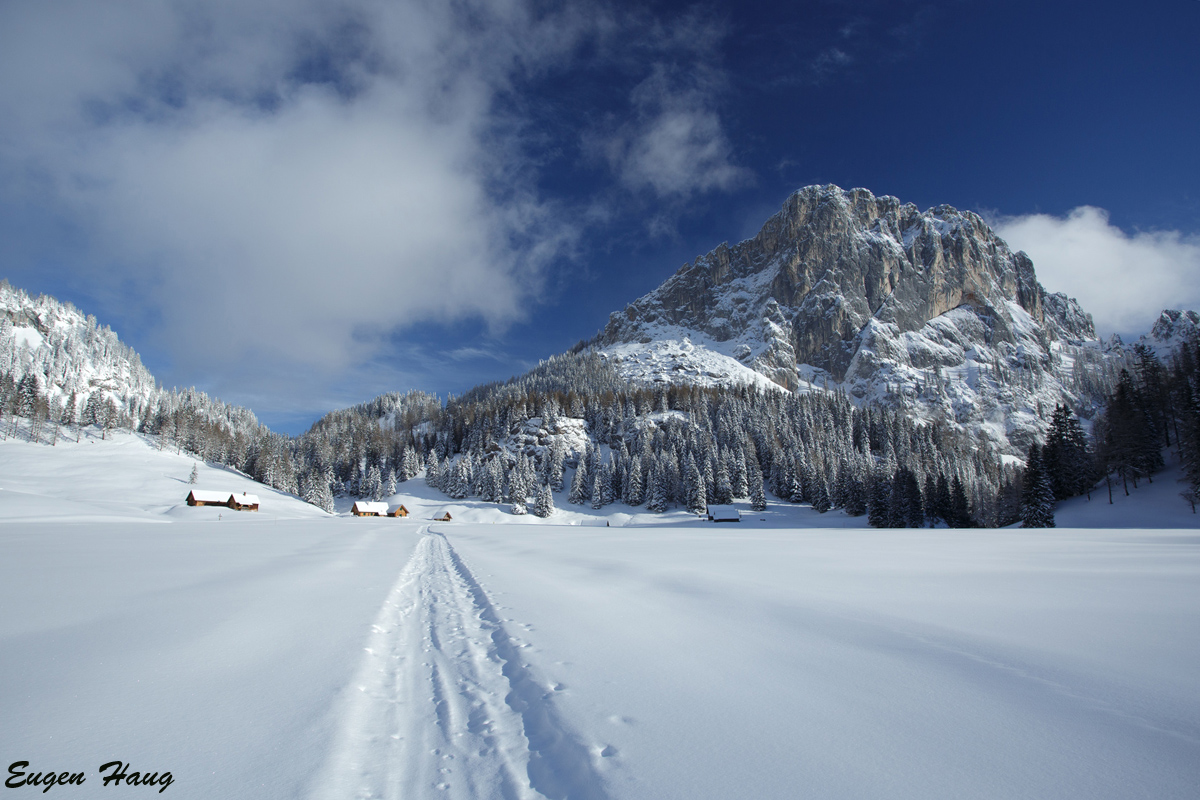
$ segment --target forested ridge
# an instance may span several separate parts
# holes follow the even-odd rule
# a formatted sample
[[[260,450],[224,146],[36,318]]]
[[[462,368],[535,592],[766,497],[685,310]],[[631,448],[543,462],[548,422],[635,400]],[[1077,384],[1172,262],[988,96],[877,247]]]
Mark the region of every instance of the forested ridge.
[[[475,388],[445,401],[424,392],[391,393],[325,416],[298,438],[270,432],[251,412],[192,390],[163,390],[112,331],[49,297],[32,298],[6,285],[0,286],[7,311],[0,320],[0,433],[17,435],[17,419],[29,419],[28,436],[51,442],[83,425],[128,429],[158,437],[158,442],[240,470],[269,486],[296,494],[330,511],[336,495],[377,499],[392,495],[403,481],[419,477],[451,497],[505,504],[514,513],[552,514],[556,504],[575,503],[601,508],[615,501],[657,512],[676,506],[700,513],[709,504],[743,500],[761,510],[768,495],[823,511],[841,509],[879,526],[1053,524],[1053,503],[1091,490],[1128,491],[1163,467],[1163,448],[1177,448],[1189,480],[1183,497],[1194,504],[1200,492],[1200,342],[1189,338],[1165,364],[1144,344],[1133,349],[1089,435],[1069,407],[1055,408],[1044,439],[1031,447],[1024,465],[969,436],[951,422],[919,422],[897,405],[859,405],[839,391],[798,394],[746,386],[700,387],[681,384],[636,384],[623,380],[604,357],[587,347],[548,359],[523,376]]]

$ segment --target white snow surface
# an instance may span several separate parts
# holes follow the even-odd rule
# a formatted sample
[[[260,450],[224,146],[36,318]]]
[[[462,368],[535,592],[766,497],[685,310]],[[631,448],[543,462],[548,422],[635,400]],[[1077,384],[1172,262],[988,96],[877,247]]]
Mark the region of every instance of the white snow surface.
[[[653,326],[654,338],[649,342],[613,344],[600,350],[602,356],[611,359],[619,375],[627,380],[644,383],[686,383],[707,387],[745,384],[776,390],[782,388],[762,374],[740,362],[734,355],[740,346],[748,361],[765,349],[761,345],[755,350],[737,340],[718,342],[699,333],[674,326]]]
[[[35,771],[85,772],[84,786],[53,786],[53,796],[86,798],[158,792],[102,786],[99,765],[120,758],[133,771],[173,773],[165,795],[178,798],[867,798],[1192,798],[1200,779],[1200,537],[1196,529],[1148,529],[1174,485],[1165,475],[1108,505],[1106,495],[1063,504],[1059,524],[1104,512],[1144,528],[971,531],[832,529],[861,521],[782,504],[735,524],[705,524],[685,515],[571,508],[535,525],[481,502],[448,502],[413,480],[392,500],[416,509],[409,520],[331,516],[233,474],[201,466],[201,480],[261,494],[262,513],[183,507],[192,460],[129,434],[106,441],[40,445],[0,441],[0,754]],[[435,504],[454,513],[455,523],[429,522]],[[588,520],[621,527],[554,524]]]
[[[64,428],[55,446],[10,438],[0,443],[0,523],[34,522],[44,520],[87,523],[95,520],[152,523],[241,519],[259,522],[326,517],[327,513],[286,493],[276,491],[224,465],[209,465],[191,455],[175,452],[170,446],[160,451],[158,437],[146,437],[126,431],[109,431],[105,440],[98,429],[89,428],[77,444]],[[226,500],[232,493],[258,495],[260,512],[236,511],[220,506],[188,507],[185,500],[192,490],[219,494]],[[194,485],[187,483],[194,465],[199,478]]]

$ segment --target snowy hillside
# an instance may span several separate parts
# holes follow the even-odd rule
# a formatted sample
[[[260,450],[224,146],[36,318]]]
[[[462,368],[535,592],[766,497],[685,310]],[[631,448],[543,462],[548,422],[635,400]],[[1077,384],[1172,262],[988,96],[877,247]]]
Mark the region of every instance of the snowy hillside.
[[[99,430],[85,431],[77,444],[73,437],[60,437],[55,447],[17,437],[0,441],[0,523],[23,523],[40,521],[165,523],[176,521],[195,521],[240,523],[327,517],[325,512],[290,495],[279,492],[227,467],[207,464],[164,445],[160,439],[129,432],[110,432],[101,440]],[[234,512],[222,507],[187,507],[185,500],[192,489],[255,494],[262,500],[259,512]],[[197,483],[189,484],[192,468],[198,471]]]
[[[94,394],[100,404],[110,400],[124,411],[146,406],[157,389],[155,380],[142,364],[138,354],[120,341],[110,328],[100,326],[94,317],[85,315],[74,307],[43,295],[35,298],[0,280],[0,374],[18,383],[27,375],[37,381],[37,394],[60,407],[73,397],[81,409]]]

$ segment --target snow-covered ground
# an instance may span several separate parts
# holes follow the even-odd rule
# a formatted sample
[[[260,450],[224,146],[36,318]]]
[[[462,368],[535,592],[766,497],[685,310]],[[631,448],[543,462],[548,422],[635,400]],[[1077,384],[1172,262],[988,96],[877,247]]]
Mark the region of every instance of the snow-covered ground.
[[[331,516],[233,474],[201,467],[200,488],[252,491],[263,500],[259,514],[182,507],[192,460],[127,435],[89,445],[0,443],[0,767],[28,760],[27,772],[84,772],[86,784],[52,787],[53,796],[88,798],[157,792],[159,787],[105,788],[98,767],[119,758],[133,771],[173,774],[167,796],[197,798],[439,798],[443,797],[738,798],[1191,798],[1200,778],[1200,535],[1193,529],[994,531],[830,529],[821,524],[858,521],[784,505],[737,525],[700,524],[679,512],[673,517],[572,508],[548,521],[512,517],[493,505],[447,502],[415,481],[397,498],[416,511],[409,520]],[[1125,502],[1122,521],[1158,515],[1156,495],[1179,489],[1158,478]],[[1058,520],[1083,518],[1108,500],[1097,495],[1061,509]],[[433,507],[457,509],[452,523],[430,523]],[[591,521],[615,527],[553,524]]]
[[[111,430],[103,440],[98,429],[88,428],[77,442],[64,428],[55,446],[10,437],[0,443],[0,523],[50,520],[88,522],[96,520],[133,522],[210,521],[273,522],[279,519],[308,519],[328,517],[325,512],[292,496],[267,487],[223,465],[210,466],[192,456],[160,448],[158,438]],[[192,489],[257,494],[261,500],[260,512],[233,512],[226,508],[186,506],[186,498]],[[193,466],[198,470],[197,483],[188,484]]]

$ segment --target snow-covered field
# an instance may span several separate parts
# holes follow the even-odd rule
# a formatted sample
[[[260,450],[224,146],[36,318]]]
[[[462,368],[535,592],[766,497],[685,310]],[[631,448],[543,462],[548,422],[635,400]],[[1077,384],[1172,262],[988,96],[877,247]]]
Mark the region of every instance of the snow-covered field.
[[[0,445],[0,767],[27,760],[26,772],[83,772],[85,784],[52,787],[52,796],[88,798],[157,793],[168,770],[167,796],[198,798],[520,797],[625,798],[1192,798],[1200,779],[1200,533],[1178,529],[991,531],[829,529],[810,526],[859,522],[784,505],[738,525],[704,525],[678,515],[657,526],[628,509],[603,516],[614,528],[552,524],[588,521],[576,508],[536,524],[505,525],[497,508],[447,503],[417,490],[396,499],[418,509],[410,521],[333,517],[233,474],[201,466],[200,488],[252,491],[263,499],[259,514],[181,507],[192,460],[120,434],[111,442],[34,445],[10,440]],[[161,781],[156,787],[105,787],[98,767],[116,759]],[[1123,508],[1122,520],[1155,513],[1144,485]],[[1059,522],[1095,512],[1107,497],[1063,508]],[[425,512],[439,505],[459,510],[453,523],[430,523]],[[1156,478],[1164,497],[1178,489]]]

